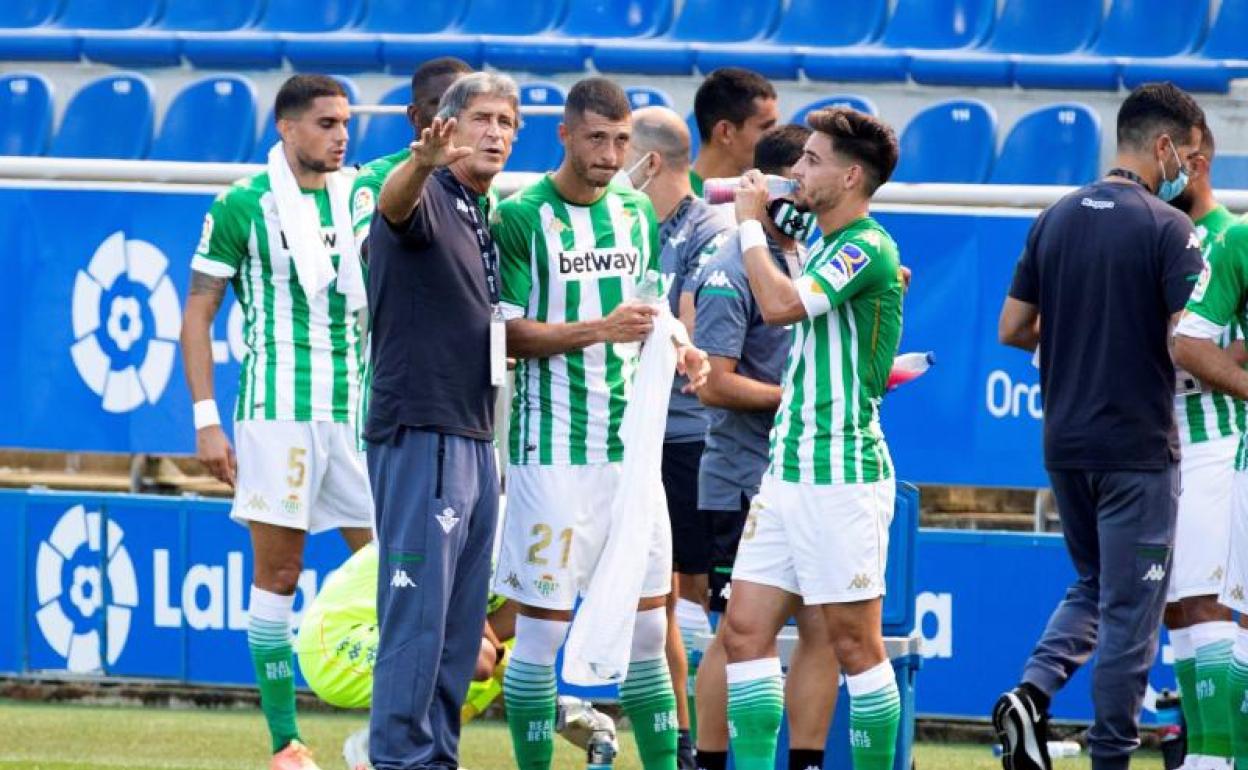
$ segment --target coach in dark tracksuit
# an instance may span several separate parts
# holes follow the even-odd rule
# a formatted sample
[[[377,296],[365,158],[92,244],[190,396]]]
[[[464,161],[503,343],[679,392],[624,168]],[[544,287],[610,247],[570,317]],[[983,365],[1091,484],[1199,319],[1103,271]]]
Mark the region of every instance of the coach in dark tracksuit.
[[[372,391],[365,431],[381,558],[378,585],[379,650],[375,665],[370,732],[370,761],[377,770],[458,767],[459,713],[479,652],[485,614],[499,491],[492,441],[495,387],[505,352],[491,347],[492,304],[497,302],[497,256],[488,228],[487,191],[509,154],[519,115],[515,82],[504,76],[477,72],[459,79],[443,96],[438,118],[412,146],[412,156],[394,169],[383,186],[369,236],[369,304],[372,317]]]
[[[1183,307],[1204,264],[1191,220],[1167,204],[1186,184],[1185,160],[1198,151],[1205,115],[1188,95],[1169,84],[1149,84],[1133,90],[1118,113],[1118,157],[1105,177],[1062,198],[1039,216],[1032,228],[1000,318],[1001,342],[1028,350],[1039,348],[1046,464],[1077,578],[1054,613],[1024,669],[1021,686],[1001,696],[992,716],[1005,747],[1004,764],[1014,770],[1047,770],[1047,712],[1050,698],[1096,650],[1092,683],[1095,721],[1087,736],[1094,770],[1125,769],[1139,743],[1137,721],[1157,643],[1168,580],[1177,511],[1179,446],[1173,414],[1176,374],[1168,348],[1171,326]]]

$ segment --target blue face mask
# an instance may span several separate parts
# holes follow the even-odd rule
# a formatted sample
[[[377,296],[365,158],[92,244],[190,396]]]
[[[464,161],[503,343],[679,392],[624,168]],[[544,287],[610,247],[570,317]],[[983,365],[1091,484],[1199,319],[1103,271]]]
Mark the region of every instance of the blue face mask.
[[[1164,164],[1161,164],[1161,180],[1157,194],[1160,199],[1166,202],[1170,202],[1182,193],[1186,187],[1189,180],[1187,171],[1182,162],[1173,143],[1170,144],[1172,151],[1178,163],[1178,172],[1173,180],[1169,180],[1165,178]]]

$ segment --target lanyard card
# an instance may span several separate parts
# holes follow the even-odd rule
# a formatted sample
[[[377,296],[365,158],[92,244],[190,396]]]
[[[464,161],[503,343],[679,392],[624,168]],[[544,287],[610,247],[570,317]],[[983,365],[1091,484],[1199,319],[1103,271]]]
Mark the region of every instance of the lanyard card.
[[[489,330],[490,360],[490,377],[492,386],[501,387],[505,384],[506,372],[506,342],[505,321],[496,306],[491,318]]]

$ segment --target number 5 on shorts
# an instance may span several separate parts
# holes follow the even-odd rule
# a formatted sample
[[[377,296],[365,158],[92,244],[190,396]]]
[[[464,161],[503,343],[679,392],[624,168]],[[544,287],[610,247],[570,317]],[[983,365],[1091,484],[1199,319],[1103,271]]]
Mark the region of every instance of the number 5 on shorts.
[[[531,534],[539,539],[528,549],[527,563],[542,566],[548,565],[548,560],[540,554],[551,544],[554,537],[552,528],[548,525],[543,523],[537,523],[532,527]],[[563,544],[559,567],[566,568],[568,563],[573,534],[572,528],[565,528],[558,535]]]
[[[293,489],[301,487],[305,481],[306,475],[306,464],[304,461],[307,451],[304,447],[291,447],[289,451],[288,460],[288,465],[289,473],[287,477],[288,485]]]

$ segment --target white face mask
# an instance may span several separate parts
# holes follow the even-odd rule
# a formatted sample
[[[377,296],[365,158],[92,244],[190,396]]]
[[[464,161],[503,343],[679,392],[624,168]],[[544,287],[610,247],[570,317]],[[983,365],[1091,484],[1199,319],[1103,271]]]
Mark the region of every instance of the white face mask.
[[[612,181],[618,184],[638,191],[643,192],[648,185],[653,180],[653,176],[648,176],[641,184],[636,184],[633,179],[634,172],[645,164],[648,160],[651,153],[647,152],[642,155],[633,165],[626,169],[622,169],[615,174]]]

